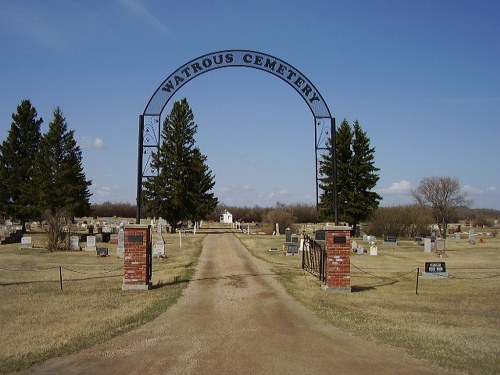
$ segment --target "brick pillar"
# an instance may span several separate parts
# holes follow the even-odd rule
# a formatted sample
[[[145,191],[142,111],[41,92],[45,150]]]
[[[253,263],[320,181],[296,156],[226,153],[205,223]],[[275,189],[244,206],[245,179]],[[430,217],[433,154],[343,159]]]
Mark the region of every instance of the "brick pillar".
[[[124,274],[122,290],[147,290],[151,288],[151,273],[152,252],[150,228],[148,225],[134,224],[136,225],[126,225],[124,229],[125,234],[124,269]]]
[[[334,292],[349,293],[351,292],[350,273],[350,257],[351,245],[350,232],[351,228],[347,226],[337,226],[330,229],[326,230],[326,245],[327,255],[326,278],[326,284],[324,287],[326,290]]]

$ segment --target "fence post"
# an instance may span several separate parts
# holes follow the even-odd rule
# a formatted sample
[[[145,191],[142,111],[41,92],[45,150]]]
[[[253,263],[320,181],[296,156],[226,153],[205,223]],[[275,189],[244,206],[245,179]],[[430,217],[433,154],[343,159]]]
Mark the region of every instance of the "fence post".
[[[60,265],[59,270],[60,284],[60,288],[61,292],[63,289],[63,285],[62,272],[62,268]]]
[[[417,268],[416,283],[416,295],[418,295],[418,291],[419,279],[419,267]]]

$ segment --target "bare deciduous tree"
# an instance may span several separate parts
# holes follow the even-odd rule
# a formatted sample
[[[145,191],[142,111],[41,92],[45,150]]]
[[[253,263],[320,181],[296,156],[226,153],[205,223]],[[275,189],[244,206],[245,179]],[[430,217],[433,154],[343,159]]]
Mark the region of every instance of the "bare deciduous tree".
[[[456,208],[470,205],[471,203],[467,198],[466,193],[462,192],[459,179],[450,177],[427,177],[422,180],[417,188],[411,192],[417,203],[431,208],[433,216],[439,227],[441,236],[446,237],[447,225],[454,217]]]

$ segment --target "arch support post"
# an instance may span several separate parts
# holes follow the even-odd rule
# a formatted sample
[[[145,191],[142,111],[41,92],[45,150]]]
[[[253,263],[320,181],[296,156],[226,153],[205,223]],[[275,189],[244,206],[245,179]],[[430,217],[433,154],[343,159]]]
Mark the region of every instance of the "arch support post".
[[[136,204],[136,224],[140,224],[141,215],[142,195],[143,163],[143,140],[144,120],[144,116],[140,114],[139,119],[139,124],[138,147],[138,158],[137,181]]]

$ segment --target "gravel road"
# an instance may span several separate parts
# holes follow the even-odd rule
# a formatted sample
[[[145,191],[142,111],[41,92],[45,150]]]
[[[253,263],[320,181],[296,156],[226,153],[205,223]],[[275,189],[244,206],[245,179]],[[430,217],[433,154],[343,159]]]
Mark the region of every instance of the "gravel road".
[[[227,234],[210,234],[204,239],[202,252],[195,276],[177,303],[152,322],[100,345],[60,358],[55,358],[22,373],[25,374],[254,374],[436,374],[444,375],[448,373],[431,365],[411,358],[401,350],[369,342],[351,335],[322,321],[288,295],[276,280],[268,264],[251,256],[234,235]]]

